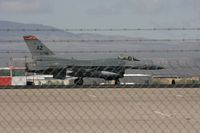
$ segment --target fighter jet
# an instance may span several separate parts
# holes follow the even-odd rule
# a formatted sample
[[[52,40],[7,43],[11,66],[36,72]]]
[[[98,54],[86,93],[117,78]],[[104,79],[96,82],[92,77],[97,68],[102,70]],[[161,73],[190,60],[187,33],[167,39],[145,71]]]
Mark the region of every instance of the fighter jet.
[[[49,75],[53,75],[53,78],[57,79],[61,79],[63,80],[67,77],[65,76],[78,77],[74,81],[75,86],[76,85],[83,85],[83,78],[101,78],[107,80],[114,80],[116,85],[120,84],[120,80],[119,79],[124,77],[125,71],[127,69],[138,69],[151,70],[155,70],[164,69],[162,68],[164,67],[151,64],[147,64],[133,57],[129,56],[121,56],[114,58],[109,58],[93,60],[87,60],[67,59],[58,57],[55,53],[48,48],[36,37],[32,35],[28,35],[30,36],[25,36],[23,37],[32,55],[32,62],[26,64],[27,72],[30,72],[40,74]]]

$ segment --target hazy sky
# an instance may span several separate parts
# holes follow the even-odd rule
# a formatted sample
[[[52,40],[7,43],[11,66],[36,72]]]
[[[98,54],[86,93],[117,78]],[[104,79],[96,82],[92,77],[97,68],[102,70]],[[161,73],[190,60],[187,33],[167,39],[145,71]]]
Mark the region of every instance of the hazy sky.
[[[152,27],[199,27],[200,21],[200,0],[0,0],[0,20],[5,20],[21,22],[28,23],[35,23],[49,25],[61,28],[120,28],[127,27],[125,28]]]

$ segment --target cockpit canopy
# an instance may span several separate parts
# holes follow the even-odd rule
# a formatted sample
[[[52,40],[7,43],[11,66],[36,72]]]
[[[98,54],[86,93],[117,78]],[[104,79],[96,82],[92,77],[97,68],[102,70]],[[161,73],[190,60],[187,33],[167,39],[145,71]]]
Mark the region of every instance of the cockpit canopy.
[[[118,59],[129,61],[141,61],[139,60],[134,57],[125,55],[121,55],[117,57],[119,58]]]

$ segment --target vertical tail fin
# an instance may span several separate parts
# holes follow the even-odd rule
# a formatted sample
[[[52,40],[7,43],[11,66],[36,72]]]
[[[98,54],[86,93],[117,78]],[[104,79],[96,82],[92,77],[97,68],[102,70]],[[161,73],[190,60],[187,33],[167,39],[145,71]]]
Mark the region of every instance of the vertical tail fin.
[[[31,53],[34,59],[35,58],[39,58],[43,56],[54,55],[56,55],[48,48],[38,39],[34,36],[30,35],[31,36],[25,36],[23,37],[25,42],[26,42],[27,46],[28,46],[29,50]]]

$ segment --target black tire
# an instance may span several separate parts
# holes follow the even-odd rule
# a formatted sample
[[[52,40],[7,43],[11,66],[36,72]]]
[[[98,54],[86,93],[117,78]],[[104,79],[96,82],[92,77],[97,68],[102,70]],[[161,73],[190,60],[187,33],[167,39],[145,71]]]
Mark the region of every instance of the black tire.
[[[120,80],[118,79],[115,80],[115,85],[120,85]]]
[[[34,82],[28,81],[27,80],[27,84],[26,82],[27,86],[33,86],[34,84]]]
[[[74,82],[75,85],[82,86],[84,82],[82,78],[77,78],[79,79],[75,79]]]
[[[176,81],[173,79],[171,84],[174,85],[176,85]]]

